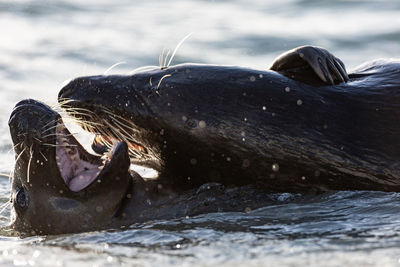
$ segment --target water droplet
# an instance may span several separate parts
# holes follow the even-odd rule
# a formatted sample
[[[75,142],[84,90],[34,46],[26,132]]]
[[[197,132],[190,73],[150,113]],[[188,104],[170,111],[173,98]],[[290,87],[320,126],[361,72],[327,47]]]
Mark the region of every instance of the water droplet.
[[[266,106],[263,106],[262,109],[265,110],[266,110]]]
[[[303,105],[301,104],[303,103],[301,99],[297,100],[297,105],[299,106]]]
[[[272,169],[274,172],[278,172],[279,170],[279,165],[277,163],[273,163],[275,164],[272,164]]]
[[[250,76],[249,78],[251,82],[252,82],[256,81],[256,77],[254,76]]]
[[[199,127],[201,128],[205,128],[206,126],[206,122],[202,120],[199,122]]]
[[[290,92],[291,88],[290,90],[290,87],[286,87],[285,90],[285,92]]]

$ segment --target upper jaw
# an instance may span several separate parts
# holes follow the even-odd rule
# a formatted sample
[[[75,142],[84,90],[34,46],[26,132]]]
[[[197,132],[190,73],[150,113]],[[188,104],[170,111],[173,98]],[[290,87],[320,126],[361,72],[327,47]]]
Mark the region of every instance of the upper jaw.
[[[53,163],[58,176],[50,175],[45,179],[54,179],[59,176],[70,191],[75,192],[83,191],[96,181],[107,175],[114,165],[118,165],[121,160],[126,159],[128,163],[124,168],[126,173],[129,173],[129,163],[128,149],[126,144],[122,142],[115,142],[110,151],[102,156],[89,154],[69,131],[65,126],[59,114],[43,103],[33,100],[24,100],[17,104],[12,113],[9,121],[10,131],[13,142],[17,160],[24,160],[24,165],[27,165],[27,177],[22,179],[29,183],[36,182],[29,178],[36,163],[45,159],[47,166],[52,169]]]
[[[132,119],[130,114],[122,115],[117,112],[104,107],[100,105],[95,105],[91,103],[84,103],[78,100],[70,100],[60,101],[61,106],[68,114],[74,118],[83,129],[96,135],[92,144],[92,149],[97,153],[102,154],[110,151],[116,142],[126,142],[128,146],[128,151],[131,159],[131,163],[146,166],[153,168],[157,166],[158,156],[159,149],[154,146],[155,142],[148,142],[152,139],[148,136],[155,136],[153,131],[139,126],[136,119]],[[160,139],[160,133],[156,136]]]

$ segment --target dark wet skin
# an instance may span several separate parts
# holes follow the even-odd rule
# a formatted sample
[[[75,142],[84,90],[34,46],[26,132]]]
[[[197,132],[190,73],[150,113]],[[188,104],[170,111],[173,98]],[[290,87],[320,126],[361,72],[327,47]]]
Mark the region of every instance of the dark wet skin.
[[[95,181],[79,192],[71,191],[61,176],[56,160],[56,124],[61,120],[59,114],[40,102],[33,100],[25,100],[18,103],[11,114],[9,122],[11,136],[15,147],[16,161],[12,181],[12,191],[10,200],[12,205],[12,228],[27,234],[58,233],[75,232],[107,227],[110,223],[112,217],[122,201],[132,182],[132,178],[129,172],[129,161],[126,144],[122,143],[117,148],[114,154],[114,160],[100,173]],[[87,155],[87,160],[96,164],[100,164],[100,157]],[[69,138],[69,143],[73,142],[72,137],[68,132],[64,138]]]
[[[59,114],[44,104],[34,100],[25,100],[18,103],[11,115],[9,124],[16,155],[11,197],[12,211],[12,228],[24,234],[55,234],[128,227],[133,223],[157,219],[168,219],[219,211],[242,211],[263,206],[274,201],[269,192],[305,192],[325,190],[369,190],[400,191],[399,152],[400,127],[398,123],[400,99],[399,88],[400,64],[395,62],[376,62],[360,68],[347,76],[343,63],[325,50],[317,47],[300,47],[278,58],[272,65],[273,72],[234,67],[186,64],[139,73],[129,76],[97,76],[76,78],[60,91],[59,100],[62,107],[79,120],[84,128],[98,134],[93,146],[97,152],[112,154],[103,164],[101,156],[88,154],[62,124]],[[130,162],[157,169],[161,175],[155,181],[146,181],[129,169]],[[73,166],[76,171],[71,174],[67,166]],[[84,177],[84,183],[77,181],[80,176]]]
[[[210,183],[191,190],[182,191],[170,188],[159,181],[145,181],[136,173],[129,170],[130,163],[126,143],[122,142],[115,145],[110,159],[102,169],[97,171],[98,166],[104,165],[99,156],[88,154],[63,125],[59,114],[41,102],[30,99],[19,102],[13,110],[9,122],[11,136],[15,147],[16,163],[12,179],[11,202],[11,228],[24,235],[61,234],[114,228],[127,228],[133,223],[159,219],[169,219],[219,211],[243,211],[263,206],[275,201],[273,197],[253,186],[237,188],[231,188],[215,183]],[[75,176],[92,176],[91,165],[96,169],[94,179],[80,190],[76,188],[76,183],[69,181],[74,178],[65,179],[62,174],[62,163],[66,162],[64,150],[69,151],[77,165],[87,166]],[[64,143],[60,144],[60,139],[65,139]],[[80,152],[71,153],[74,149]]]
[[[161,174],[159,180],[166,179],[177,187],[190,188],[209,182],[239,185],[256,183],[261,187],[274,191],[347,190],[369,190],[400,191],[399,158],[400,126],[397,122],[400,115],[400,101],[397,63],[389,62],[373,65],[348,75],[342,62],[325,50],[317,47],[306,46],[290,51],[277,59],[272,65],[273,71],[254,70],[238,67],[186,64],[124,76],[120,75],[83,77],[75,79],[62,89],[59,95],[61,106],[78,119],[87,122],[96,122],[91,131],[141,145],[145,150],[130,156],[132,163],[156,168]],[[127,134],[114,134],[112,130],[126,124],[130,125],[122,130]],[[82,112],[74,113],[74,109]]]

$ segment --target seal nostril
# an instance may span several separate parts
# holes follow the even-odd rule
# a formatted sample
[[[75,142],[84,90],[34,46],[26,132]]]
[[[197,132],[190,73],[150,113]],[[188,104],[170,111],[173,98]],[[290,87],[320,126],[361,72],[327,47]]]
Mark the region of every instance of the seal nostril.
[[[58,95],[58,99],[60,103],[61,102],[66,99],[70,97],[73,93],[74,94],[77,89],[81,88],[86,85],[88,81],[87,80],[86,78],[77,78],[73,80],[65,83],[65,86],[63,86]],[[90,84],[90,79],[89,82]]]
[[[71,95],[74,91],[74,87],[71,87],[71,83],[68,84],[60,90],[60,91],[58,95],[58,99],[59,101],[65,99]]]

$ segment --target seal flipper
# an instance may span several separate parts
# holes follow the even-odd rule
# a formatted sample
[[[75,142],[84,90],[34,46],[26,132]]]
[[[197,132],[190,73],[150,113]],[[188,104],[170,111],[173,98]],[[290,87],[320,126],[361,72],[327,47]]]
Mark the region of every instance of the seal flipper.
[[[274,60],[270,69],[290,78],[303,82],[311,84],[323,84],[332,85],[341,83],[349,80],[345,67],[342,61],[331,54],[330,52],[323,48],[314,46],[301,46],[288,51],[282,54]]]

